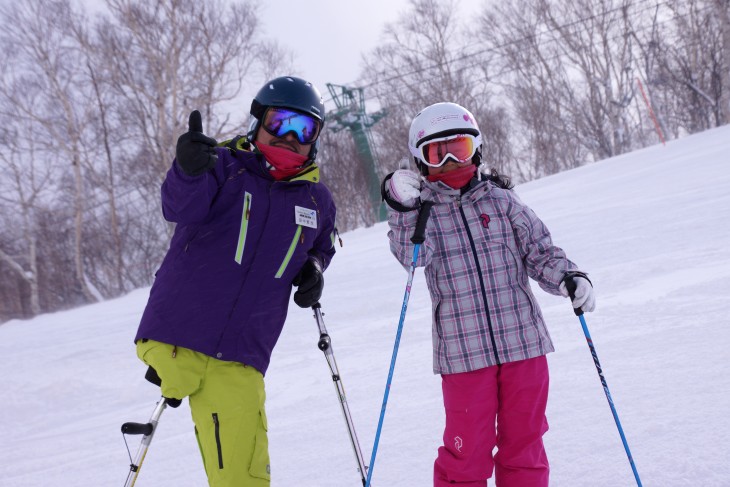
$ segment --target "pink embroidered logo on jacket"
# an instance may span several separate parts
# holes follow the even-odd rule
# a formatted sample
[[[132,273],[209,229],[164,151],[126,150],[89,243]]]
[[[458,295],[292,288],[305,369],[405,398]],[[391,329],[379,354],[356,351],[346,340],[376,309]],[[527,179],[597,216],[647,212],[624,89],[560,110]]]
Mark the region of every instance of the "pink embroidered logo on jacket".
[[[484,228],[488,228],[489,222],[490,222],[490,218],[489,215],[485,214],[481,214],[480,217],[481,223]]]

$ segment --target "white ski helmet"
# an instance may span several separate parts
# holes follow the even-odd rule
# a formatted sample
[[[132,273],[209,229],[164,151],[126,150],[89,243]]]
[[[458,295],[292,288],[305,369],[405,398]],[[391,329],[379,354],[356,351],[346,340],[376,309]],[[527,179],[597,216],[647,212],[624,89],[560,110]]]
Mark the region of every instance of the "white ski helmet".
[[[459,134],[468,134],[474,136],[474,150],[477,157],[475,162],[478,166],[480,161],[482,140],[478,125],[472,113],[465,108],[455,103],[441,102],[429,106],[420,111],[413,119],[410,127],[408,144],[410,152],[414,156],[416,164],[423,174],[428,174],[422,149],[422,145],[431,140]]]

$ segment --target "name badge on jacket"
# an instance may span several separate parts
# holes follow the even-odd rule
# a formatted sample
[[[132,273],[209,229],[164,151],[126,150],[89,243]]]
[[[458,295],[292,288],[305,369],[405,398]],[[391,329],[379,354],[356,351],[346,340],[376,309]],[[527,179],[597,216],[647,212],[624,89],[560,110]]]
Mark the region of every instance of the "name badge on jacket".
[[[316,229],[317,227],[317,217],[316,210],[308,209],[303,207],[295,206],[295,222],[296,224]]]

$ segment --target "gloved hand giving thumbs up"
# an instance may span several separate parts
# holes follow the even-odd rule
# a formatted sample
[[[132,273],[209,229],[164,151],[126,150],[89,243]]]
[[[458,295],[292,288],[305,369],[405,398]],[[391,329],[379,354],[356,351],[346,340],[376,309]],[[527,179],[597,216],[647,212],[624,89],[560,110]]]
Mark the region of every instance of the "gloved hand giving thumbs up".
[[[186,175],[195,176],[202,174],[215,166],[217,159],[215,148],[217,141],[203,134],[201,114],[198,110],[193,110],[189,117],[189,131],[185,133],[178,138],[176,149],[176,159],[179,166]]]

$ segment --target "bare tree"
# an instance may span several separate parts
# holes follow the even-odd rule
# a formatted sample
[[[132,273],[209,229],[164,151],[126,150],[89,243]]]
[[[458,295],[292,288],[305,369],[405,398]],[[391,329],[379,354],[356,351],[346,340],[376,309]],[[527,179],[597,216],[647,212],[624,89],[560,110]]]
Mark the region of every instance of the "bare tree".
[[[111,15],[98,25],[97,33],[107,64],[109,79],[117,95],[123,102],[120,107],[128,128],[136,138],[136,144],[144,158],[134,169],[149,175],[148,180],[159,181],[168,168],[173,156],[176,137],[186,129],[187,117],[192,108],[199,108],[204,117],[204,125],[211,136],[217,136],[241,125],[240,119],[232,123],[227,111],[220,104],[233,101],[240,93],[245,81],[261,81],[247,79],[259,48],[257,9],[250,3],[225,4],[218,0],[202,2],[171,0],[107,0]],[[276,59],[269,59],[268,64],[275,63]]]
[[[664,73],[670,81],[666,88],[678,101],[679,105],[674,115],[683,129],[691,133],[721,125],[729,121],[726,115],[727,104],[722,105],[727,99],[730,88],[730,69],[728,65],[728,28],[727,23],[729,6],[721,2],[708,0],[669,0],[666,4],[671,16],[671,22],[666,26],[665,41],[661,47],[661,60]]]
[[[349,130],[333,129],[331,123],[329,128],[322,132],[320,152],[317,157],[322,175],[322,180],[327,186],[331,192],[337,208],[337,219],[336,224],[339,231],[346,231],[375,223],[368,191],[368,180],[351,136]]]
[[[725,75],[721,88],[720,105],[720,115],[723,123],[730,123],[730,0],[715,0],[714,4],[718,22],[722,32],[722,59],[721,63],[722,67],[721,73]]]
[[[382,173],[396,169],[399,159],[409,155],[407,145],[409,122],[423,108],[436,102],[456,102],[469,109],[475,116],[482,127],[487,145],[493,142],[500,150],[488,151],[486,159],[494,167],[502,169],[509,165],[510,149],[500,108],[492,102],[490,87],[479,71],[479,63],[473,58],[464,55],[475,42],[473,36],[463,36],[456,14],[458,5],[454,1],[440,2],[433,0],[411,0],[408,9],[393,23],[387,26],[384,33],[384,42],[364,58],[363,80],[365,87],[388,114],[373,127],[374,137],[383,157]]]
[[[510,105],[511,111],[503,114],[503,118],[512,119],[514,128],[509,134],[515,149],[515,172],[523,181],[558,172],[584,163],[587,151],[581,146],[573,110],[569,106],[575,101],[575,90],[572,86],[569,74],[561,60],[560,47],[548,34],[542,21],[542,10],[535,2],[526,0],[490,5],[482,12],[480,38],[484,40],[484,55],[489,56],[492,72],[484,75],[491,76],[494,86],[499,86]]]
[[[0,242],[0,259],[15,273],[17,278],[26,286],[27,292],[20,291],[21,302],[28,301],[31,316],[40,313],[41,307],[39,284],[38,236],[35,218],[36,206],[40,204],[51,176],[49,168],[35,162],[35,140],[31,138],[23,139],[6,129],[2,135],[4,150],[0,152],[0,160],[4,172],[9,176],[0,180],[0,205],[4,230],[3,238]],[[3,112],[13,107],[8,105],[6,99],[0,105]],[[3,127],[22,128],[18,125],[10,122]],[[23,128],[33,130],[32,123]],[[21,92],[17,96],[24,96]]]
[[[635,117],[631,110],[635,79],[630,17],[632,16],[632,0],[572,0],[560,3],[550,0],[541,0],[541,9],[547,26],[556,40],[563,54],[562,58],[581,79],[582,86],[572,108],[584,143],[590,148],[597,160],[623,153],[633,148]]]
[[[669,114],[673,113],[673,99],[667,96],[667,78],[661,53],[665,40],[665,30],[659,18],[660,8],[657,4],[645,19],[640,20],[632,19],[632,29],[631,34],[635,41],[637,52],[637,67],[636,80],[641,96],[634,97],[638,112],[648,114],[640,118],[638,130],[642,141],[652,140],[651,132],[658,130],[661,138],[678,135],[676,124],[672,123]]]
[[[159,184],[173,157],[175,138],[184,131],[188,113],[194,107],[206,113],[206,130],[214,136],[242,126],[249,106],[238,107],[241,87],[257,86],[280,66],[291,66],[291,55],[277,44],[261,37],[256,9],[248,2],[173,0],[144,1],[108,0],[108,14],[94,23],[66,0],[38,0],[3,7],[2,56],[9,58],[0,82],[0,119],[6,121],[2,136],[13,142],[0,147],[0,162],[6,170],[0,173],[0,186],[9,188],[0,201],[9,216],[2,221],[15,231],[0,237],[0,261],[3,269],[11,269],[32,291],[31,315],[37,312],[113,296],[149,282],[168,242],[159,210]],[[28,179],[27,168],[32,166],[35,176],[48,175],[36,196]],[[32,270],[40,259],[47,264]],[[22,164],[33,156],[33,166]]]
[[[86,301],[95,301],[100,297],[90,287],[84,268],[82,245],[85,196],[83,168],[85,164],[84,133],[89,123],[91,106],[88,102],[88,95],[82,88],[79,51],[68,30],[74,19],[81,14],[72,10],[69,2],[61,0],[38,0],[34,2],[12,4],[6,13],[5,20],[6,28],[2,34],[7,44],[20,55],[15,58],[19,72],[35,76],[43,89],[38,91],[42,105],[40,111],[29,105],[15,104],[19,109],[19,116],[35,123],[42,131],[47,140],[63,155],[70,167],[73,178],[73,190],[74,262],[73,269],[76,280],[75,285]]]

